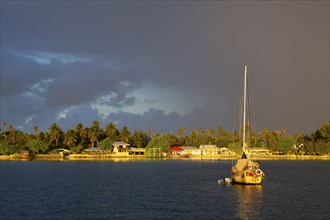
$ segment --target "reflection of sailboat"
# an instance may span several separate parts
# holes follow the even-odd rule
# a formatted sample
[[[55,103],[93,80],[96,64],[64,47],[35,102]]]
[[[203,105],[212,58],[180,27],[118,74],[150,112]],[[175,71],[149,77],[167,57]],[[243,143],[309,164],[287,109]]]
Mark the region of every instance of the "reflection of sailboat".
[[[243,113],[243,144],[242,149],[243,147],[242,159],[237,160],[237,163],[232,167],[231,178],[233,182],[233,183],[248,184],[261,184],[264,174],[262,170],[260,168],[260,164],[257,162],[253,161],[249,159],[249,152],[247,148],[248,146],[246,142],[246,121],[247,99],[247,66],[245,63],[244,82],[244,86]]]
[[[237,184],[232,186],[235,188],[235,193],[237,208],[235,214],[238,220],[239,219],[261,219],[262,215],[262,211],[264,203],[262,185],[239,185]]]

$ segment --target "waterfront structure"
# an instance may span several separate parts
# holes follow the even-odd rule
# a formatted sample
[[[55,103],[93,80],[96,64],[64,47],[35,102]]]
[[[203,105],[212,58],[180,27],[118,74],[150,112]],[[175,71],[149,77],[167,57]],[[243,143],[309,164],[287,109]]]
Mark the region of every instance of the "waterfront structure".
[[[143,148],[138,148],[130,147],[128,150],[128,154],[131,155],[145,155],[145,149]]]
[[[125,153],[127,154],[130,144],[123,142],[114,142],[113,145],[113,153],[116,154]]]
[[[195,148],[197,147],[187,146],[182,146],[180,147],[183,151],[183,155],[193,155],[191,156],[197,155],[201,155],[201,149]]]
[[[219,149],[220,153],[220,155],[227,156],[235,156],[236,154],[236,153],[231,151],[227,148],[224,147]]]
[[[271,150],[270,150],[266,148],[252,148],[250,154],[253,155],[258,155],[262,156],[263,155],[272,155]]]
[[[204,155],[218,155],[220,151],[220,149],[215,145],[200,145],[199,149],[201,150],[201,154]]]
[[[184,154],[184,150],[180,147],[178,146],[175,146],[171,147],[168,151],[170,156],[171,155],[176,156],[180,155],[183,155]]]

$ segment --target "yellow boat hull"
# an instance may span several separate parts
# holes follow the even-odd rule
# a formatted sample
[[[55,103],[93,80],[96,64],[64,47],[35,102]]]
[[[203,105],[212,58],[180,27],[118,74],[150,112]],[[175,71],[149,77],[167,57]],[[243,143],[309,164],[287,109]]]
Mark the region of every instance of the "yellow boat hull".
[[[233,183],[246,184],[252,184],[257,185],[262,183],[263,178],[265,175],[261,170],[259,167],[259,164],[253,161],[246,159],[239,159],[236,164],[232,168],[231,178],[233,182]]]
[[[250,176],[248,175],[244,172],[240,172],[238,173],[232,174],[231,180],[232,178],[233,183],[246,184],[258,185],[262,183],[263,177],[261,176]]]

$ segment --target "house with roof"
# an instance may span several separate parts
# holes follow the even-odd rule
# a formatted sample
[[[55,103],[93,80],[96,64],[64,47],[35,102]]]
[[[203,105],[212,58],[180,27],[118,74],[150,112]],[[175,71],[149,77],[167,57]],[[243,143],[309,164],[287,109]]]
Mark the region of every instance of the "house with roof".
[[[145,149],[143,148],[138,148],[130,147],[128,150],[128,154],[131,155],[145,155]]]
[[[184,150],[179,146],[175,146],[171,147],[168,151],[170,156],[171,155],[176,156],[180,155],[184,155],[183,152],[184,154]]]
[[[252,148],[250,151],[250,154],[253,155],[269,155],[273,154],[270,152],[272,151],[266,148],[260,147],[254,147],[256,148]]]
[[[113,142],[113,153],[116,154],[127,154],[127,153],[129,149],[130,144],[123,142]]]
[[[218,155],[220,152],[219,148],[215,145],[200,145],[199,149],[201,150],[202,155]]]
[[[201,149],[195,148],[197,147],[187,146],[180,146],[180,147],[183,151],[183,155],[201,155],[201,151],[202,153]]]
[[[219,149],[220,155],[227,156],[231,156],[236,155],[236,153],[229,150],[228,148],[223,147]]]

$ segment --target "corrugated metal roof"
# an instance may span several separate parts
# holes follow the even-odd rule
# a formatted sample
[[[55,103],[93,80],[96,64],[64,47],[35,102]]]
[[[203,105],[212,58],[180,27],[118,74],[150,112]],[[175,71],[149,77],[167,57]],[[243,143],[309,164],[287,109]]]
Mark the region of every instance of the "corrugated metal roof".
[[[113,145],[116,146],[130,146],[130,144],[123,142],[113,142]]]

